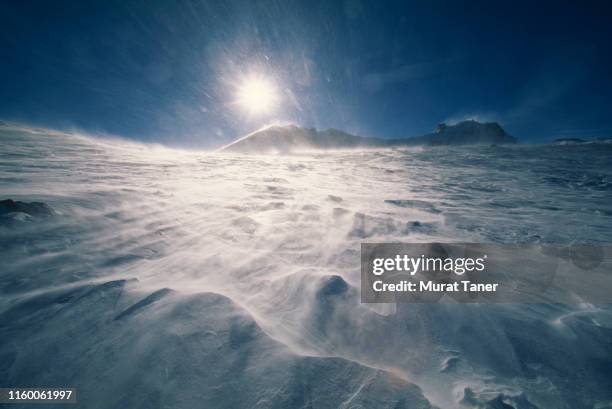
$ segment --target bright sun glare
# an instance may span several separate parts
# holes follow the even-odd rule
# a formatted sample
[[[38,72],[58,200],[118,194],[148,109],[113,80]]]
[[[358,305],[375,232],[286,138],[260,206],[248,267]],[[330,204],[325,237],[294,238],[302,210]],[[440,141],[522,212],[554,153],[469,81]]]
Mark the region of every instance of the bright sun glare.
[[[238,89],[238,103],[251,114],[263,114],[272,112],[278,100],[278,94],[275,86],[269,79],[262,77],[251,77],[243,81],[243,82]]]

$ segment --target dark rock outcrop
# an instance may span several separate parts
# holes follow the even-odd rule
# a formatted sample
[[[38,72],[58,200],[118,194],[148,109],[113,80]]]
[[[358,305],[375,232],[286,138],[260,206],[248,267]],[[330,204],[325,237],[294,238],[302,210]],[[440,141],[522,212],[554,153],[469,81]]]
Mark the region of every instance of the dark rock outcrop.
[[[27,202],[15,201],[11,199],[8,199],[0,201],[0,215],[2,215],[13,212],[18,212],[25,213],[33,217],[49,217],[54,215],[54,211],[46,204],[41,202]]]
[[[0,224],[10,225],[14,223],[51,218],[55,213],[52,208],[46,204],[41,202],[27,202],[15,201],[11,199],[8,199],[0,201]]]
[[[483,123],[473,120],[466,120],[453,125],[439,124],[434,133],[427,134],[420,137],[405,139],[401,140],[406,143],[411,143],[419,145],[462,145],[493,144],[513,144],[519,142],[516,138],[508,134],[498,123],[494,122]]]

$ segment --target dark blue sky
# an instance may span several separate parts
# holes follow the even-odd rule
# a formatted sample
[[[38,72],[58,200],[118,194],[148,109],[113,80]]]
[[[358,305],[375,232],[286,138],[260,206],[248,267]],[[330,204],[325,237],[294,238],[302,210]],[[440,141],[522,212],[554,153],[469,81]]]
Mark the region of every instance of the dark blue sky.
[[[71,2],[67,1],[4,1],[0,7],[0,118],[52,127],[80,129],[186,146],[216,146],[273,121],[288,121],[321,128],[333,127],[368,136],[403,137],[430,132],[438,122],[470,118],[499,121],[509,132],[526,141],[538,141],[565,136],[612,136],[612,7],[603,2],[481,2],[439,1],[407,2],[350,0],[342,1],[129,1]],[[234,104],[237,82],[251,72],[271,78],[281,91],[279,110],[253,118]]]

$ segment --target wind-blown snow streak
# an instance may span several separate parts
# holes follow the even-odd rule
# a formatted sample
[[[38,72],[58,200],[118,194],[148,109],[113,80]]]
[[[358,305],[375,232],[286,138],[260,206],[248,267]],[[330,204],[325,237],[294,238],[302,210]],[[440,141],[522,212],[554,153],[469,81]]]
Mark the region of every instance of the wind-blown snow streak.
[[[0,199],[46,202],[57,214],[50,219],[18,221],[0,226],[0,385],[5,386],[75,386],[85,407],[333,407],[439,407],[590,408],[612,401],[612,315],[608,307],[537,305],[405,305],[367,306],[359,303],[359,242],[368,241],[569,242],[575,240],[612,241],[612,154],[610,147],[515,146],[336,152],[281,156],[261,156],[179,151],[118,141],[104,141],[69,134],[3,126],[0,130]]]

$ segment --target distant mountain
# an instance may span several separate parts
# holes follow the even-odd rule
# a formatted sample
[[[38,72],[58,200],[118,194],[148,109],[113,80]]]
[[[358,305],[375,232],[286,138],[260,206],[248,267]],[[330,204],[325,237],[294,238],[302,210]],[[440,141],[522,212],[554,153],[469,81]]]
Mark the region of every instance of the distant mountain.
[[[275,125],[259,130],[239,139],[228,145],[222,148],[222,150],[246,153],[286,152],[298,150],[329,149],[333,149],[352,148],[370,146],[383,146],[379,144],[384,141],[376,138],[368,138],[352,135],[339,130],[331,129],[319,131],[313,128],[304,128],[293,125],[277,126]]]
[[[498,123],[482,123],[472,120],[468,120],[452,125],[440,124],[433,133],[411,138],[386,139],[356,136],[336,129],[318,130],[311,128],[304,128],[293,125],[279,126],[272,126],[259,130],[237,140],[220,150],[245,153],[283,153],[302,150],[337,149],[364,148],[383,148],[409,146],[463,145],[490,144],[503,144],[516,143],[517,139],[506,133]]]
[[[494,122],[483,123],[473,120],[466,120],[453,125],[439,124],[434,132],[420,137],[411,138],[401,141],[410,141],[413,143],[421,145],[466,145],[489,144],[511,144],[519,142],[516,138],[508,134],[498,123]]]
[[[583,139],[579,138],[558,138],[553,141],[553,144],[562,145],[569,145],[586,143],[587,141]]]
[[[586,140],[581,138],[560,138],[554,139],[552,143],[556,145],[572,145],[595,144],[612,144],[612,138],[602,137],[598,137],[600,138],[590,140]]]

